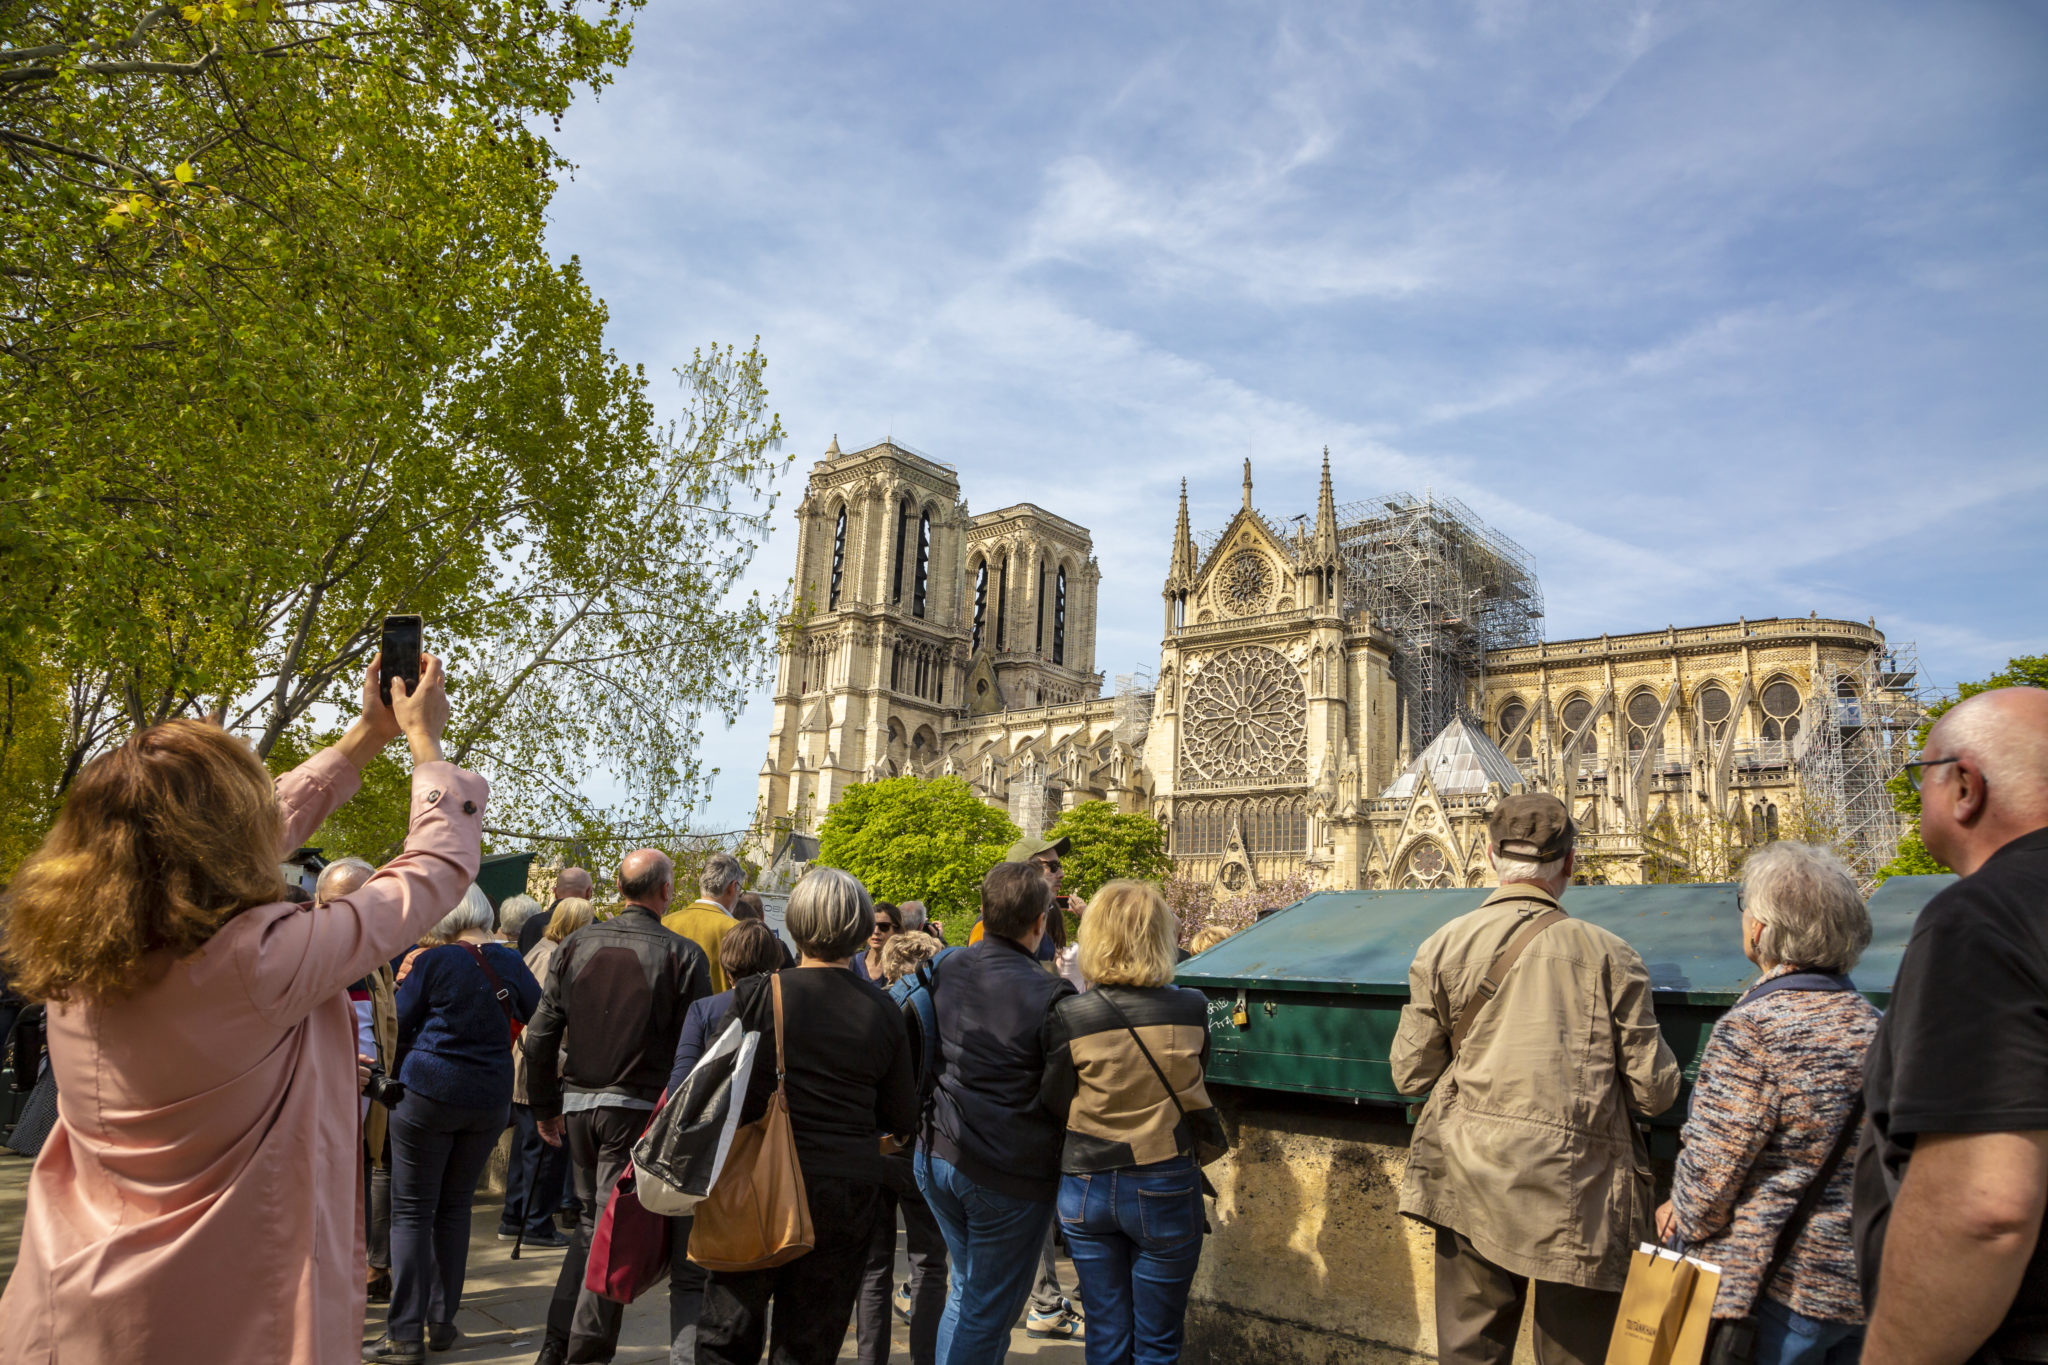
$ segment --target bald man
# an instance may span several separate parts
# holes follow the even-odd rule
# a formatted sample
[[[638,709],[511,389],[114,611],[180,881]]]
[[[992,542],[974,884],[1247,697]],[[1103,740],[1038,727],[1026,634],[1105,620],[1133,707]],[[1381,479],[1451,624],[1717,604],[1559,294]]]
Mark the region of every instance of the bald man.
[[[1861,1359],[1867,1365],[1959,1365],[1967,1361],[2048,1361],[2048,1251],[2039,1238],[2048,1191],[2048,691],[2011,687],[1978,694],[1942,716],[1909,773],[1921,793],[1921,836],[1930,853],[1963,876],[1921,910],[1900,965],[1889,1009],[1868,1056],[1865,1094],[1869,1120],[1858,1157],[1855,1211],[1859,1268],[1871,1321]]]
[[[518,946],[522,956],[529,954],[545,932],[555,907],[563,900],[573,898],[592,899],[594,883],[590,873],[581,867],[565,867],[555,878],[551,899],[544,912],[531,916],[521,928],[518,937]]]
[[[640,849],[626,855],[619,869],[620,912],[611,919],[587,925],[563,940],[548,962],[541,1002],[520,1041],[527,1063],[529,1102],[542,1140],[569,1148],[571,1181],[579,1206],[578,1224],[556,1286],[537,1365],[612,1360],[622,1320],[622,1305],[590,1293],[584,1286],[586,1262],[598,1215],[666,1084],[689,1004],[712,994],[707,958],[698,946],[661,925],[674,894],[673,865],[659,849]],[[676,1352],[692,1351],[703,1273],[679,1253],[671,1262],[671,1332]],[[569,1043],[566,1060],[559,1059],[565,1031]]]

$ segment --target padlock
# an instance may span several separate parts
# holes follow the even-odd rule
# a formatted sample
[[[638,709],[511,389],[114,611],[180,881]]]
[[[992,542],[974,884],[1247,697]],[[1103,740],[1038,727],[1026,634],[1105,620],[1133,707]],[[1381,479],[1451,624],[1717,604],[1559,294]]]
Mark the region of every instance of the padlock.
[[[1233,1024],[1240,1029],[1247,1027],[1249,1023],[1249,1015],[1245,992],[1239,990],[1232,1019]]]

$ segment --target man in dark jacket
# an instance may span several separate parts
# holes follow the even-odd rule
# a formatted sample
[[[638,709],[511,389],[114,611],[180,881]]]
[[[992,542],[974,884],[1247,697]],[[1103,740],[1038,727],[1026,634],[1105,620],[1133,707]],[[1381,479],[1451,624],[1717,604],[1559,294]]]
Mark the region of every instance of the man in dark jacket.
[[[940,1050],[939,1069],[917,1159],[916,1179],[941,1227],[954,1266],[948,1300],[939,1331],[937,1358],[951,1365],[996,1365],[1006,1354],[1010,1331],[1031,1290],[1057,1189],[1064,1124],[1038,1105],[1038,1087],[1044,1070],[1046,1021],[1050,1007],[1074,988],[1036,962],[1051,903],[1051,887],[1035,867],[1021,861],[992,867],[981,888],[985,938],[939,963],[933,994]]]
[[[659,923],[673,896],[673,863],[657,849],[628,853],[620,868],[619,885],[623,908],[615,918],[579,929],[562,942],[550,960],[540,1005],[523,1036],[530,1102],[543,1140],[569,1145],[572,1184],[579,1203],[578,1227],[558,1280],[537,1365],[610,1361],[615,1353],[623,1308],[582,1288],[597,1216],[664,1088],[689,1005],[712,994],[708,966],[703,950]],[[680,1274],[671,1283],[671,1333],[693,1346],[699,1282]],[[557,1065],[565,1026],[568,1054]]]

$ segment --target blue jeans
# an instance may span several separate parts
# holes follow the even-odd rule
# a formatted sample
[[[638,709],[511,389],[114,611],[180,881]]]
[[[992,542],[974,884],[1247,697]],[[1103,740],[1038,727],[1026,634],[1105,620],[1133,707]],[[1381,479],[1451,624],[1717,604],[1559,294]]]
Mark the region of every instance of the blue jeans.
[[[1176,1157],[1163,1162],[1110,1171],[1062,1176],[1057,1202],[1058,1217],[1075,1266],[1080,1293],[1088,1312],[1084,1346],[1087,1365],[1171,1365],[1180,1358],[1188,1292],[1202,1251],[1205,1219],[1197,1170],[1187,1157]]]
[[[554,1215],[567,1203],[573,1208],[573,1200],[565,1200],[568,1160],[566,1146],[551,1146],[539,1137],[538,1124],[529,1105],[512,1104],[512,1125],[515,1131],[506,1180],[506,1192],[498,1230],[511,1235],[523,1230],[530,1236],[553,1228]]]
[[[952,1264],[951,1282],[936,1344],[937,1365],[1000,1365],[1007,1352],[1011,1331],[1030,1294],[1053,1209],[1052,1202],[1021,1199],[994,1191],[966,1177],[949,1163],[920,1149],[916,1158],[916,1178],[946,1242]]]
[[[507,1106],[478,1109],[446,1105],[410,1088],[391,1116],[392,1190],[391,1246],[393,1285],[387,1330],[394,1342],[420,1342],[426,1325],[452,1324],[462,1296],[470,1238],[470,1215],[475,1188],[507,1119]]]
[[[1758,1326],[1756,1365],[1858,1365],[1866,1328],[1862,1325],[1833,1322],[1809,1318],[1764,1295],[1760,1294],[1753,1310]]]

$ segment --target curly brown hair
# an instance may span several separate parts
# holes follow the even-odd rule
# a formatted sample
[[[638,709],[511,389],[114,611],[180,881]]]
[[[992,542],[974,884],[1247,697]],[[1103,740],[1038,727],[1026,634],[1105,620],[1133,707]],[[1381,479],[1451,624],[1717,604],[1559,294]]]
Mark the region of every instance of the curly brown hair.
[[[248,908],[281,900],[285,890],[279,866],[284,821],[270,776],[249,745],[208,723],[180,719],[138,730],[124,745],[87,765],[72,786],[55,824],[0,899],[0,954],[14,990],[33,1001],[124,992],[136,985],[143,959],[160,951],[179,958],[204,945],[227,921]]]

